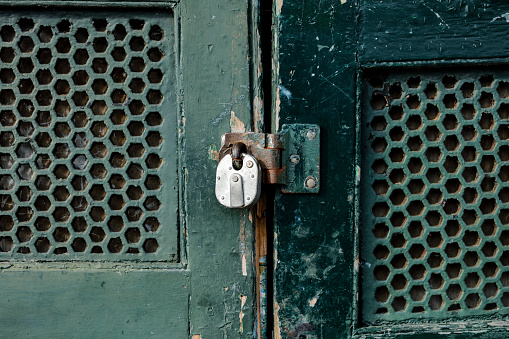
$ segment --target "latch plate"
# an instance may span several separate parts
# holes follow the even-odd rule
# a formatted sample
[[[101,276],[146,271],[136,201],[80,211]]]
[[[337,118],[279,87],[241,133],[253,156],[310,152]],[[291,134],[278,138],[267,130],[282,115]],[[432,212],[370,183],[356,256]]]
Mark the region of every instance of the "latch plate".
[[[312,124],[288,124],[282,126],[282,131],[278,134],[254,133],[227,133],[222,136],[222,145],[219,155],[219,162],[226,154],[230,154],[233,144],[240,142],[246,146],[247,152],[257,159],[263,171],[263,184],[280,184],[283,193],[318,193],[320,186],[320,126]]]
[[[320,129],[318,125],[304,124],[288,124],[282,126],[282,134],[285,135],[285,147],[282,153],[282,157],[286,164],[286,183],[281,189],[283,193],[318,193],[320,186]]]

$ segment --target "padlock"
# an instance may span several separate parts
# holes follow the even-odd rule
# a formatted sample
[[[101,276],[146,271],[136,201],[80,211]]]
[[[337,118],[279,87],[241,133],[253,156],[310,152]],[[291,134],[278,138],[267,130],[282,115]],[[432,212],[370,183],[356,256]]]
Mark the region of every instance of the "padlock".
[[[231,154],[225,155],[221,160],[218,165],[216,173],[216,183],[215,190],[217,200],[223,205],[230,208],[245,208],[253,205],[258,201],[261,191],[262,174],[260,165],[254,156],[244,153],[241,154],[242,164],[241,169],[236,169],[233,163],[233,159]]]

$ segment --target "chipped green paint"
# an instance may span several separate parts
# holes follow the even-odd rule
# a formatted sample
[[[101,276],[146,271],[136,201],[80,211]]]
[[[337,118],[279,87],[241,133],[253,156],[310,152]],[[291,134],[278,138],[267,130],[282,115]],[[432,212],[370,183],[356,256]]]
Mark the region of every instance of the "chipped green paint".
[[[407,313],[395,311],[387,304],[390,315],[375,314],[373,295],[363,295],[377,288],[387,284],[383,281],[361,276],[367,272],[371,274],[380,263],[371,261],[373,234],[366,231],[366,218],[359,219],[361,213],[371,213],[371,207],[361,206],[372,199],[364,187],[371,167],[363,162],[365,153],[372,141],[360,136],[368,123],[361,115],[367,102],[362,81],[368,70],[374,74],[397,74],[405,69],[425,78],[423,67],[428,66],[447,65],[458,74],[470,72],[475,65],[507,63],[507,15],[509,6],[506,2],[497,0],[481,3],[474,1],[353,1],[332,1],[318,2],[275,1],[274,8],[276,25],[274,67],[274,126],[292,123],[315,123],[321,126],[321,164],[322,186],[318,196],[296,196],[277,194],[275,205],[275,320],[275,338],[297,338],[303,333],[309,337],[344,338],[381,338],[404,337],[427,338],[504,337],[508,327],[503,315],[505,311],[495,312],[474,307],[467,310],[470,320],[462,320],[452,315],[433,316],[432,310],[425,322],[416,312],[410,320]],[[498,279],[484,278],[481,284],[495,283],[501,291],[504,287]],[[395,268],[410,278],[411,261],[406,268]],[[459,303],[467,307],[468,290]],[[488,305],[490,298],[483,297],[480,304]],[[380,319],[378,326],[373,326],[371,319]],[[419,241],[408,236],[409,245]],[[496,89],[490,85],[485,91],[492,92]],[[360,307],[368,311],[364,319]],[[490,241],[484,235],[481,245]],[[437,69],[445,75],[447,68]],[[483,192],[483,198],[489,198],[489,193]],[[468,267],[470,273],[479,268]],[[498,298],[494,303],[502,307]],[[383,136],[390,137],[387,133],[379,132]],[[433,249],[426,244],[428,253]]]
[[[355,62],[356,40],[355,20],[356,6],[352,1],[340,6],[339,1],[311,2],[280,1],[276,4],[277,32],[276,40],[278,52],[275,59],[280,61],[274,68],[278,71],[275,85],[281,94],[274,96],[274,107],[279,108],[279,115],[274,117],[274,127],[296,122],[320,125],[320,168],[321,184],[319,194],[277,194],[275,205],[276,258],[275,267],[275,318],[279,320],[275,327],[275,338],[298,338],[302,335],[311,338],[340,338],[348,336],[350,324],[355,312],[352,308],[354,243],[353,228],[353,202],[348,199],[354,185],[355,143],[355,86],[356,66]],[[319,49],[318,45],[330,47]]]
[[[208,153],[208,157],[209,159],[214,161],[218,161],[218,149],[216,145],[214,144],[210,144],[212,145],[209,145]]]
[[[144,211],[146,217],[160,213],[161,225],[157,238],[160,247],[153,253],[144,253],[143,243],[152,237],[143,220],[128,220],[124,210],[113,208],[109,199],[87,199],[90,208],[103,208],[107,218],[111,214],[123,216],[125,230],[138,228],[142,234],[140,241],[111,229],[107,219],[90,222],[91,226],[105,228],[106,242],[101,243],[100,236],[90,230],[80,233],[75,224],[58,220],[46,231],[33,221],[19,221],[34,234],[47,233],[70,252],[73,241],[59,236],[56,228],[69,228],[74,237],[86,237],[87,252],[64,261],[58,258],[71,255],[52,252],[38,253],[37,245],[21,246],[30,248],[32,258],[24,259],[25,252],[14,253],[2,270],[2,300],[0,337],[62,337],[74,333],[89,337],[252,338],[254,318],[254,297],[251,223],[247,212],[225,210],[216,203],[210,178],[214,178],[216,162],[210,161],[221,134],[230,130],[230,112],[235,112],[235,120],[251,122],[248,4],[225,0],[206,2],[196,0],[172,1],[43,1],[35,5],[30,1],[0,1],[3,18],[0,28],[19,24],[11,44],[8,27],[2,30],[2,58],[9,57],[11,46],[15,51],[14,56],[28,66],[31,58],[36,71],[12,67],[17,80],[11,85],[3,75],[0,116],[14,110],[17,120],[39,125],[41,112],[47,111],[52,119],[48,127],[37,125],[33,138],[15,139],[16,144],[26,142],[41,148],[32,157],[45,153],[37,134],[47,129],[53,140],[63,139],[73,153],[68,159],[59,158],[50,150],[51,166],[66,165],[70,173],[68,180],[56,176],[54,184],[69,186],[70,202],[54,202],[54,206],[73,208],[74,189],[73,176],[81,170],[91,186],[105,181],[105,194],[111,194],[110,177],[94,178],[80,168],[85,162],[76,161],[83,139],[75,139],[73,134],[84,132],[93,142],[103,142],[107,147],[103,158],[89,160],[89,166],[99,162],[112,173],[125,177],[125,185],[119,196],[128,197],[136,180],[127,168],[134,163],[139,163],[145,174],[155,175],[158,169],[150,167],[149,154],[156,153],[162,160],[161,182],[163,188],[153,190],[162,203],[160,211]],[[84,111],[91,124],[103,121],[108,130],[73,126],[73,113]],[[37,109],[32,116],[17,114],[16,108],[21,99],[33,100]],[[124,246],[117,259],[113,253],[99,254],[98,249],[108,250],[107,241],[116,236]],[[90,82],[82,91],[73,77],[77,69],[90,71]],[[128,154],[124,169],[116,168],[109,161],[114,152]],[[21,171],[28,186],[34,188],[39,174],[55,175],[52,167],[28,179],[29,169]],[[49,85],[39,84],[38,70],[48,68],[55,73]],[[44,26],[54,32],[52,40],[33,29],[26,17],[34,17],[37,28]],[[78,48],[88,52],[88,61],[79,66],[73,56]],[[11,140],[4,132],[26,131],[20,128],[4,126],[7,120],[2,119],[1,133],[5,141]],[[152,150],[141,155],[129,147],[135,140]],[[69,123],[70,137],[66,137],[55,127],[57,123]],[[69,212],[69,218],[81,216],[90,221],[90,210]],[[55,100],[69,100],[70,111],[56,109]],[[92,104],[102,98],[110,108],[104,112]],[[135,99],[145,103],[145,110],[131,111]],[[162,26],[164,33],[150,36],[152,24]],[[49,64],[42,64],[43,48],[53,56]],[[144,127],[144,131],[133,131],[128,127],[133,121]],[[124,207],[151,206],[141,199]],[[51,213],[38,209],[35,216],[54,218]],[[157,75],[149,72],[158,68],[165,73],[160,84]],[[114,48],[126,49],[125,61],[114,52]],[[6,150],[3,143],[1,152],[15,157],[17,148]],[[76,34],[79,27],[90,29],[89,36]],[[45,100],[35,92],[40,90],[53,95]],[[156,146],[161,138],[146,138],[157,132],[164,141]],[[216,108],[229,106],[226,116]],[[31,80],[35,88],[30,92],[27,80]],[[25,37],[30,37],[35,45],[17,43],[30,41]],[[63,93],[68,90],[62,80],[68,81],[70,94]],[[243,129],[251,130],[250,123],[243,123]],[[150,117],[162,116],[162,124]],[[143,44],[139,38],[146,36],[150,38]],[[22,207],[36,207],[24,201]],[[18,175],[16,167],[8,175]],[[119,115],[119,121],[110,119],[115,114]],[[68,38],[71,54],[66,53]],[[14,190],[2,190],[2,196]],[[4,259],[9,253],[2,247]],[[17,237],[15,229],[8,236]],[[29,237],[21,236],[22,243]]]

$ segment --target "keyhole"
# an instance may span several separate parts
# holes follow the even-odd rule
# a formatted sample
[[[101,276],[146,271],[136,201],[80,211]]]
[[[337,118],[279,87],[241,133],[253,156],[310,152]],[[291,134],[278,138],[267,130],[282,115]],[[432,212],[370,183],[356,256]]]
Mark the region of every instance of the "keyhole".
[[[241,169],[243,165],[242,156],[243,153],[246,153],[247,149],[246,145],[241,142],[236,142],[232,147],[232,159],[233,167],[236,171]]]

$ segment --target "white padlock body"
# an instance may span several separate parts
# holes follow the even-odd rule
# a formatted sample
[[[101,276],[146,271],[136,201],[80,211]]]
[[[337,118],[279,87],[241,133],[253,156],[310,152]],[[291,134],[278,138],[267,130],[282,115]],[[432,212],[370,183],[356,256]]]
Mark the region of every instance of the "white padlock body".
[[[242,166],[240,170],[236,170],[233,166],[233,160],[231,154],[226,154],[218,165],[216,173],[216,185],[215,190],[217,200],[223,205],[230,208],[245,208],[254,205],[259,199],[261,191],[261,182],[262,176],[261,168],[257,160],[252,156],[248,154],[242,154]]]

